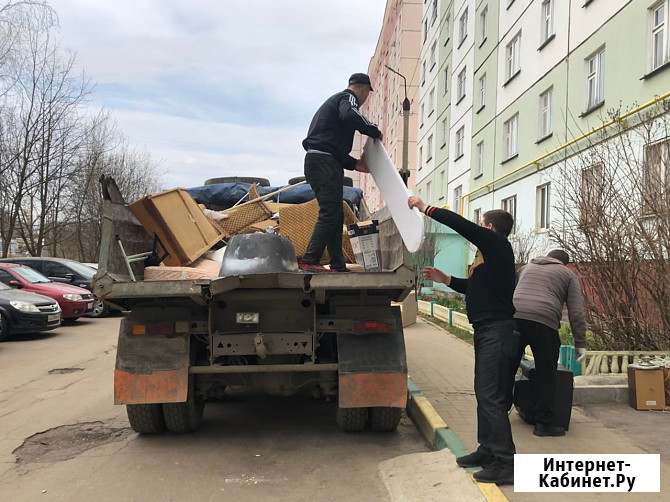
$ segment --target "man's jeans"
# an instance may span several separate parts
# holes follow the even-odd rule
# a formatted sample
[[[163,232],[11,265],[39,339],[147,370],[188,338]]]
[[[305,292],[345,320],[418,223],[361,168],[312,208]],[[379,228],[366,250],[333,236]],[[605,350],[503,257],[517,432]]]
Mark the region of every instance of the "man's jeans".
[[[342,206],[343,198],[343,184],[344,174],[340,163],[333,157],[326,154],[308,153],[305,158],[304,170],[305,178],[315,193],[319,206],[319,216],[308,246],[303,258],[303,262],[309,264],[319,264],[326,246],[330,257],[330,266],[336,268],[344,268],[345,262],[342,251],[342,236],[343,214]]]
[[[514,378],[517,368],[515,364],[520,336],[514,319],[507,321],[482,321],[474,323],[475,369],[475,379],[474,386],[477,403],[478,437],[479,452],[490,455],[508,464],[512,464],[515,450],[508,413],[512,406]]]
[[[516,320],[521,336],[517,357],[517,362],[521,360],[525,347],[530,344],[535,362],[535,384],[536,400],[533,415],[536,422],[544,424],[553,424],[555,404],[557,379],[557,362],[560,350],[560,337],[557,330],[538,322],[521,319]]]

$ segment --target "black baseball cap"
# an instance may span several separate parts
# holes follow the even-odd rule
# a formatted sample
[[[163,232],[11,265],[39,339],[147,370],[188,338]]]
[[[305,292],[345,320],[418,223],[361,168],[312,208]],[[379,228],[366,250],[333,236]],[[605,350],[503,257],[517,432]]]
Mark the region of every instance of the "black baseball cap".
[[[364,84],[369,86],[371,91],[373,91],[370,79],[368,75],[363,73],[355,73],[350,76],[349,81],[349,85],[358,84]]]

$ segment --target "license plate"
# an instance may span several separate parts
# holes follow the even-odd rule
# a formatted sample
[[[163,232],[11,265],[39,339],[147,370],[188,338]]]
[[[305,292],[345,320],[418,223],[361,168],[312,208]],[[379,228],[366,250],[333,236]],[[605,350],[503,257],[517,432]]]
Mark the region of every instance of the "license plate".
[[[87,302],[87,309],[92,309],[93,307],[93,302],[89,302],[88,304]]]
[[[49,314],[47,317],[47,322],[51,322],[56,321],[60,319],[60,314],[56,313],[58,314]]]

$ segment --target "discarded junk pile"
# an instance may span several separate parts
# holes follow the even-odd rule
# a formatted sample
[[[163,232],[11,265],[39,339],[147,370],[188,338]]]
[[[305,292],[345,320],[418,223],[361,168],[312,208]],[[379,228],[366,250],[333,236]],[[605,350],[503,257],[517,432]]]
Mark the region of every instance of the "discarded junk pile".
[[[313,191],[304,183],[276,188],[244,183],[223,183],[187,189],[178,188],[146,196],[129,205],[130,210],[154,241],[153,263],[145,263],[144,280],[178,280],[208,278],[223,275],[222,265],[227,248],[232,248],[248,234],[257,233],[272,234],[270,245],[293,248],[297,260],[286,267],[287,271],[298,271],[297,261],[304,255],[318,217],[319,207]],[[379,235],[376,221],[359,221],[363,190],[344,186],[343,203],[344,223],[342,233],[343,253],[348,262],[357,264],[350,267],[353,271],[381,271],[381,254],[379,250]],[[320,263],[326,265],[330,262],[326,249]]]

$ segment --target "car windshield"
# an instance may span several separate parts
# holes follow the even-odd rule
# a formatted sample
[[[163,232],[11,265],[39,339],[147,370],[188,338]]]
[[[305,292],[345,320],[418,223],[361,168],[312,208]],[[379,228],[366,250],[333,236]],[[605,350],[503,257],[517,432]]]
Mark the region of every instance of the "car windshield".
[[[96,271],[89,267],[81,263],[73,261],[68,261],[66,264],[68,267],[74,270],[79,274],[87,279],[92,279],[95,275]]]
[[[39,272],[29,267],[25,266],[13,267],[12,271],[21,276],[22,278],[31,283],[48,283],[53,282]]]

